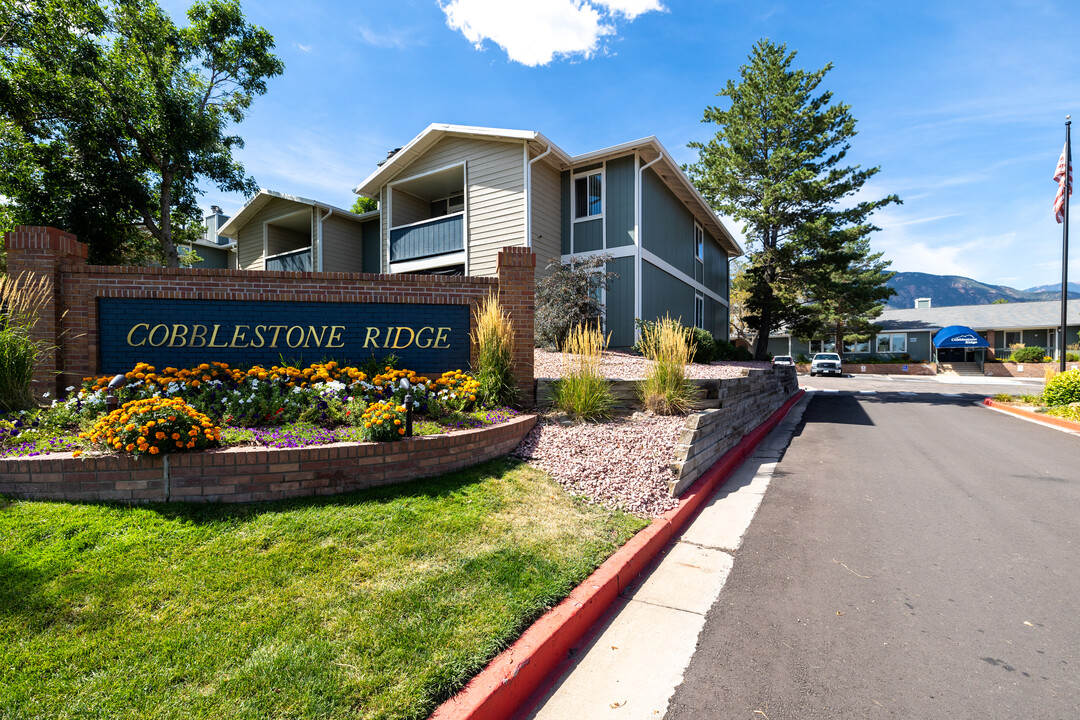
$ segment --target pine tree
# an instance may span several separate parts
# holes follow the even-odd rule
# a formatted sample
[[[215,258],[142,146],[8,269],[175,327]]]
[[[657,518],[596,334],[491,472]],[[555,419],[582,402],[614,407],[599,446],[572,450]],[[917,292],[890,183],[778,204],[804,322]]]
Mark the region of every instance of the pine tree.
[[[803,326],[814,321],[815,311],[806,302],[823,294],[814,285],[829,275],[828,268],[839,270],[845,254],[835,240],[854,229],[860,239],[875,229],[867,220],[876,209],[900,200],[894,195],[872,201],[850,202],[850,198],[880,169],[842,165],[856,131],[849,104],[832,103],[832,93],[817,91],[831,64],[813,72],[791,69],[796,53],[766,39],[754,44],[748,64],[741,67],[739,82],[730,80],[718,95],[730,99],[729,108],[706,107],[703,121],[719,126],[714,138],[707,143],[691,143],[699,152],[699,162],[688,169],[699,190],[717,211],[744,222],[749,244],[745,275],[749,284],[748,317],[756,335],[754,358],[765,360],[770,332],[778,326]],[[856,243],[848,251],[860,249]]]

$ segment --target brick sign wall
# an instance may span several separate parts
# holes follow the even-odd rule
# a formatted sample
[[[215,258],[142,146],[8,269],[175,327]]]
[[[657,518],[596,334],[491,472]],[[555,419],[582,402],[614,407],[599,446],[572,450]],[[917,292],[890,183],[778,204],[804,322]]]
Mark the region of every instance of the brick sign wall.
[[[527,248],[506,248],[499,253],[497,278],[331,273],[299,273],[226,270],[87,266],[87,247],[70,234],[48,227],[19,227],[5,235],[9,275],[14,277],[26,271],[46,276],[54,286],[52,296],[34,331],[37,337],[59,348],[57,352],[43,359],[35,377],[39,393],[79,383],[82,377],[118,371],[131,359],[153,363],[151,351],[165,350],[161,365],[184,366],[182,338],[213,338],[213,325],[219,326],[215,345],[221,345],[227,334],[229,344],[250,345],[253,337],[285,333],[286,347],[261,363],[296,357],[288,345],[290,327],[312,328],[321,343],[359,343],[361,352],[381,342],[379,357],[391,351],[404,358],[405,344],[412,330],[411,345],[449,343],[458,354],[445,361],[467,371],[469,355],[462,338],[475,329],[473,309],[487,294],[496,292],[514,322],[515,374],[523,400],[528,404],[533,398],[533,281],[536,256]],[[171,305],[181,312],[158,320],[128,312],[168,312]],[[129,333],[134,344],[144,340],[150,345],[145,356],[126,345]],[[255,330],[259,326],[288,325],[286,329]],[[327,310],[316,323],[315,306]],[[255,314],[233,314],[230,305]],[[231,362],[216,354],[199,357]],[[439,328],[450,328],[439,341]],[[223,352],[249,348],[214,348]],[[439,369],[414,367],[419,373]],[[292,341],[298,342],[298,331],[293,330]],[[394,336],[387,347],[387,330]],[[365,315],[379,321],[365,323]],[[427,363],[422,355],[411,359]],[[338,334],[333,326],[345,326]]]

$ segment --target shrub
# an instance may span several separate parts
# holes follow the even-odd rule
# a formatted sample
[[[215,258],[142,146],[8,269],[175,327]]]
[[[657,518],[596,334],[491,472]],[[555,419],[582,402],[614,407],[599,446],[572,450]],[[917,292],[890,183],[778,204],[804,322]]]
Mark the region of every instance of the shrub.
[[[799,353],[795,359],[796,363],[801,364],[808,364],[812,361],[805,354]]]
[[[692,362],[700,364],[707,364],[718,358],[718,349],[717,342],[710,331],[699,328],[693,328],[690,332],[691,337],[689,339],[695,348]]]
[[[35,403],[32,385],[33,373],[40,356],[53,350],[32,335],[39,314],[44,308],[50,297],[51,286],[45,277],[31,274],[22,274],[16,278],[0,277],[0,411],[31,409]]]
[[[668,415],[686,413],[697,396],[697,387],[686,378],[685,368],[694,356],[695,347],[688,340],[686,329],[677,321],[667,317],[643,330],[640,345],[645,356],[653,362],[646,378],[638,387],[645,408],[659,414]]]
[[[492,405],[510,405],[517,399],[517,387],[513,372],[513,332],[512,321],[502,309],[497,297],[489,294],[481,303],[476,313],[477,331],[471,338],[476,346],[477,360],[475,378],[479,386],[479,395],[484,403]]]
[[[578,326],[571,329],[562,348],[562,377],[555,383],[553,403],[556,407],[579,418],[587,420],[610,417],[614,403],[614,399],[608,381],[601,375],[600,362],[602,353],[607,345],[608,340],[598,326]]]
[[[1066,355],[1066,362],[1080,362],[1080,353],[1068,352]]]
[[[185,450],[201,450],[217,445],[220,437],[220,429],[214,426],[210,418],[194,409],[178,398],[151,398],[129,402],[98,420],[90,431],[79,436],[108,449],[139,455],[177,452]]]
[[[1074,369],[1059,373],[1047,381],[1043,394],[1043,399],[1048,406],[1056,406],[1067,405],[1074,402],[1080,402],[1080,369]]]
[[[535,341],[537,346],[558,349],[564,346],[571,330],[580,326],[599,323],[603,310],[600,301],[600,290],[607,287],[611,280],[617,277],[616,273],[605,271],[606,263],[613,259],[608,253],[566,263],[552,262],[548,266],[552,273],[536,281],[535,308]]]
[[[1018,348],[1013,351],[1010,359],[1014,362],[1019,363],[1037,363],[1042,362],[1046,354],[1045,348],[1034,346],[1029,347],[1022,347]]]
[[[406,434],[406,410],[404,406],[389,402],[375,402],[366,407],[360,417],[362,437],[367,441],[382,442],[399,440]]]
[[[1010,403],[1015,402],[1017,396],[1007,393],[999,393],[994,395],[992,399],[997,402],[1004,403]]]

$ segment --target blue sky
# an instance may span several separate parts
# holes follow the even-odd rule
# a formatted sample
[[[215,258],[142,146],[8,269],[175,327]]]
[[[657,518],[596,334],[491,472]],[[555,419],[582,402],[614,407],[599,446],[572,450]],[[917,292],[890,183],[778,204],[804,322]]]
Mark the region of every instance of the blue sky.
[[[697,159],[686,143],[708,139],[715,130],[700,122],[704,107],[722,100],[715,95],[739,70],[755,41],[765,36],[798,51],[796,65],[812,70],[833,62],[823,86],[850,106],[859,123],[849,160],[883,169],[864,189],[867,198],[896,193],[905,201],[874,216],[882,230],[871,241],[900,270],[962,275],[1021,288],[1061,281],[1061,232],[1052,215],[1054,167],[1063,147],[1065,114],[1080,114],[1080,3],[1053,0],[1025,2],[804,2],[679,2],[675,0],[358,0],[351,2],[262,0],[245,4],[247,18],[271,31],[287,69],[256,102],[238,131],[248,143],[238,157],[262,187],[349,207],[355,198],[350,191],[390,149],[404,144],[432,122],[537,130],[574,155],[654,134],[680,162]],[[231,215],[245,200],[207,187],[203,207],[216,203]],[[1080,280],[1080,229],[1075,232],[1069,278]],[[179,19],[189,3],[168,1],[165,6]]]

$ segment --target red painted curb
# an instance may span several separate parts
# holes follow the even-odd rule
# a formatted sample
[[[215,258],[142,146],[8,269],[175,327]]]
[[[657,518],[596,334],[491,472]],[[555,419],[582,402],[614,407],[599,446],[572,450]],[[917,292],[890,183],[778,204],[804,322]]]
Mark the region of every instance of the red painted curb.
[[[1013,407],[1005,403],[999,403],[987,397],[982,403],[986,406],[1043,423],[1054,426],[1073,431],[1080,432],[1080,422],[1077,422],[1065,419],[1036,413],[1023,408]]]
[[[748,434],[712,466],[682,495],[678,507],[660,516],[621,547],[563,601],[530,626],[517,641],[494,659],[456,695],[438,707],[428,720],[504,720],[527,700],[566,656],[568,652],[604,614],[617,599],[620,591],[626,587],[649,565],[668,543],[697,513],[717,489],[802,397],[805,391],[800,388],[784,405]]]

